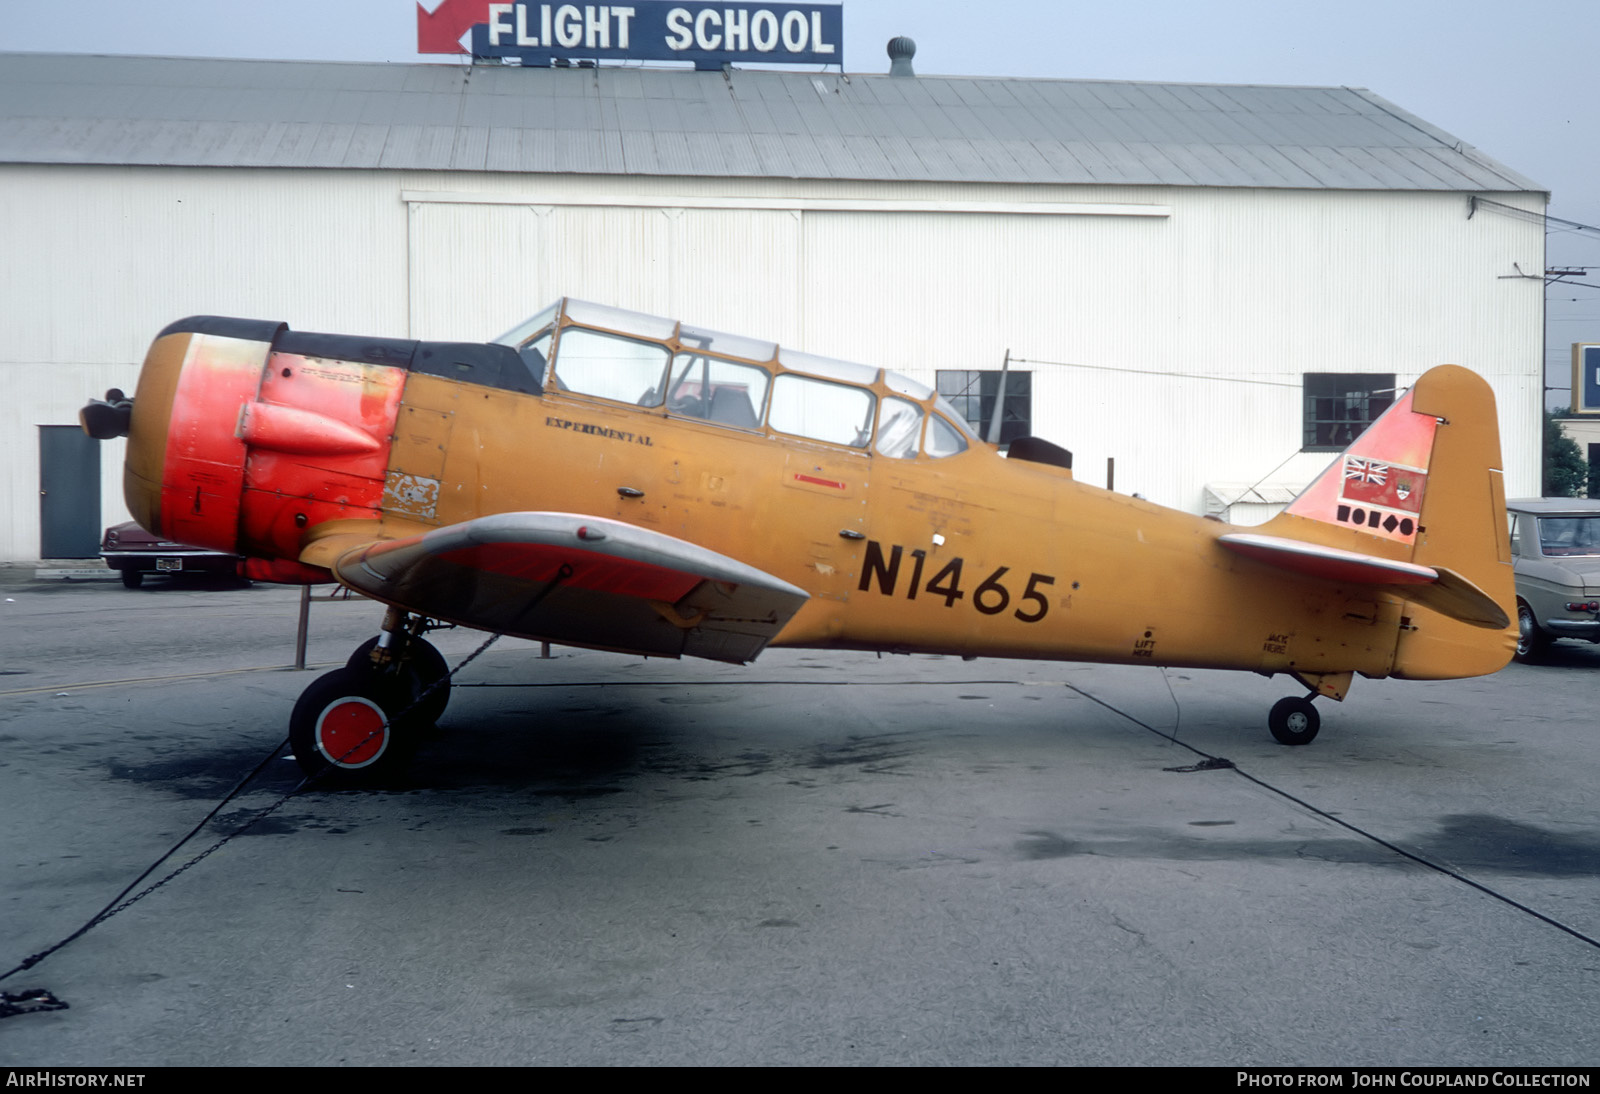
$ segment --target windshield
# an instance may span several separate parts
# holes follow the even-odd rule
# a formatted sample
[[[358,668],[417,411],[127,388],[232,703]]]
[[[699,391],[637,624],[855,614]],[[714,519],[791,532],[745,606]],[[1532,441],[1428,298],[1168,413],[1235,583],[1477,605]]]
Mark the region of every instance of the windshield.
[[[550,328],[554,321],[560,303],[551,305],[494,340],[497,343],[519,348],[534,336]]]
[[[1541,551],[1545,556],[1600,556],[1600,516],[1561,516],[1557,517],[1539,517],[1538,523]]]

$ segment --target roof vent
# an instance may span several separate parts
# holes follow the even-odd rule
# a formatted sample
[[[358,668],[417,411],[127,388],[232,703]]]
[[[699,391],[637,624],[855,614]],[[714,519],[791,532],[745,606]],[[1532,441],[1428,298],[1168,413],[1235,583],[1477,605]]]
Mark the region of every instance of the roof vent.
[[[916,43],[909,36],[896,36],[887,43],[887,52],[891,62],[890,77],[915,77],[912,61],[916,51]]]

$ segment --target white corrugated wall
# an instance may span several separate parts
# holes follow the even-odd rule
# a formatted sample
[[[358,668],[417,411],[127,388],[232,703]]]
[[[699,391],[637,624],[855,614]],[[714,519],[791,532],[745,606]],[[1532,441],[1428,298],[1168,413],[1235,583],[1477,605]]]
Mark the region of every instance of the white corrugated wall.
[[[0,482],[0,561],[38,556],[36,425],[70,422],[87,395],[132,383],[148,339],[171,319],[199,312],[284,320],[301,329],[474,340],[492,337],[564,293],[903,370],[931,383],[936,368],[997,368],[1007,348],[1033,373],[1035,432],[1075,451],[1079,477],[1100,484],[1108,457],[1116,458],[1117,488],[1198,513],[1206,481],[1307,481],[1330,457],[1300,452],[1302,372],[1394,371],[1402,384],[1441,360],[1464,364],[1488,376],[1499,396],[1510,493],[1537,494],[1543,281],[1515,274],[1544,268],[1540,225],[1480,209],[1470,220],[1464,194],[836,183],[800,181],[51,166],[0,170],[0,445],[9,472]],[[121,519],[119,445],[105,449],[106,521]],[[1535,195],[1493,195],[1538,211]]]

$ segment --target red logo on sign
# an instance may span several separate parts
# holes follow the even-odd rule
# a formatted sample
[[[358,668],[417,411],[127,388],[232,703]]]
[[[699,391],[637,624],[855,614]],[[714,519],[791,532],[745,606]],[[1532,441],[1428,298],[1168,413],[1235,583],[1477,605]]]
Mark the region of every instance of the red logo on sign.
[[[419,2],[417,13],[417,52],[425,54],[465,54],[471,52],[460,45],[460,38],[475,25],[488,23],[490,0],[442,0],[430,14]]]

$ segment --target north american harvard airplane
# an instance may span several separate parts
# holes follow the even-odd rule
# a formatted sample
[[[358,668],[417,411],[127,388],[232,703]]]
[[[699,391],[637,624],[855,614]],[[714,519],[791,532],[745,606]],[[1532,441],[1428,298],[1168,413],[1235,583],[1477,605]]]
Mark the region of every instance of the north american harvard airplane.
[[[334,582],[389,606],[378,636],[304,690],[290,717],[291,745],[306,772],[348,779],[397,771],[448,701],[448,666],[423,633],[444,624],[623,653],[748,663],[768,645],[1233,669],[1290,676],[1306,690],[1273,706],[1268,728],[1283,744],[1308,744],[1320,728],[1314,698],[1344,699],[1354,675],[1438,680],[1494,673],[1515,649],[1512,579],[1493,392],[1475,373],[1448,364],[1429,370],[1280,515],[1253,529],[1197,517],[1076,481],[1069,452],[1039,438],[1017,439],[1003,457],[927,386],[901,375],[610,307],[565,298],[492,343],[447,343],[297,332],[278,322],[195,316],[169,325],[151,345],[132,401],[114,391],[83,409],[82,426],[96,437],[128,435],[124,496],[135,519],[156,535],[243,555],[245,577],[285,583]]]

